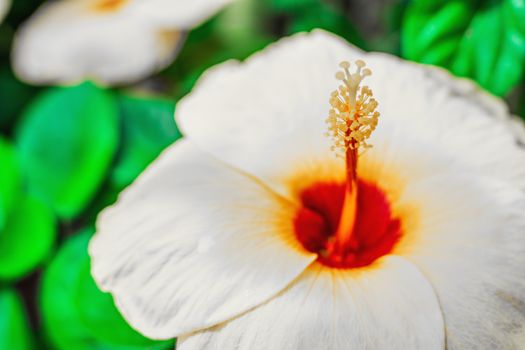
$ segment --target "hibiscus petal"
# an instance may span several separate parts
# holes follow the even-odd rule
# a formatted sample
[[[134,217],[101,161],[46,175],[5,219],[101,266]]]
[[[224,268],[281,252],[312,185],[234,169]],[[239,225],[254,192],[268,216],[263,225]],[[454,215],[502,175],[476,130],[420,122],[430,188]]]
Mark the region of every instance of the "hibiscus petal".
[[[525,132],[523,125],[510,118],[503,103],[484,92],[467,80],[454,78],[440,69],[407,62],[386,54],[362,52],[339,38],[320,30],[307,34],[302,33],[282,40],[248,59],[242,64],[231,61],[209,70],[198,83],[194,91],[180,102],[176,111],[176,118],[184,134],[206,150],[223,160],[260,178],[277,191],[284,193],[283,184],[292,168],[299,169],[313,160],[334,158],[330,150],[331,140],[323,135],[327,128],[325,121],[329,108],[329,94],[338,85],[334,75],[340,61],[364,59],[374,73],[362,83],[371,87],[378,101],[381,114],[377,131],[372,135],[369,144],[386,143],[395,150],[397,142],[403,142],[408,137],[417,143],[433,147],[438,157],[448,157],[447,163],[458,163],[473,171],[514,183],[525,189],[525,153],[522,148]]]
[[[525,249],[523,243],[523,233],[525,229],[525,200],[522,191],[496,180],[484,178],[478,174],[456,174],[437,176],[417,183],[407,189],[399,203],[420,203],[417,228],[402,240],[394,253],[402,255],[414,263],[433,285],[443,310],[446,327],[448,349],[521,349],[525,338]]]
[[[370,143],[374,145],[378,142],[387,141],[390,147],[395,149],[398,143],[403,143],[406,137],[416,141],[426,147],[434,147],[433,156],[448,157],[447,164],[463,166],[468,172],[478,172],[484,176],[492,177],[513,183],[525,190],[525,153],[523,148],[525,131],[524,124],[511,117],[503,101],[483,91],[471,81],[464,79],[457,79],[444,70],[433,67],[428,67],[404,61],[389,55],[374,53],[366,57],[367,62],[374,72],[367,82],[373,90],[380,106],[381,116],[377,132],[371,136]]]
[[[312,262],[316,256],[304,250],[296,240],[293,231],[293,217],[297,209],[294,205],[278,196],[256,180],[229,167],[200,151],[188,141],[181,140],[164,152],[119,199],[115,205],[105,210],[97,222],[98,232],[91,242],[92,273],[102,289],[113,293],[118,307],[131,325],[151,338],[168,338],[215,325],[258,305],[280,292]]]
[[[309,34],[301,34],[282,40],[250,58],[242,64],[232,60],[207,71],[192,93],[179,102],[176,112],[177,122],[184,134],[203,148],[221,159],[262,179],[269,185],[279,190],[280,183],[293,167],[299,167],[313,158],[334,159],[333,154],[330,150],[331,139],[323,136],[327,128],[325,121],[329,108],[328,99],[337,82],[334,77],[339,62],[346,59],[351,60],[362,57],[364,53],[350,46],[339,38],[320,31]]]
[[[136,12],[152,20],[158,25],[169,28],[173,28],[188,29],[197,26],[233,0],[144,0],[135,0],[133,5]]]
[[[13,50],[13,66],[18,76],[27,81],[35,83],[72,83],[85,79],[92,79],[105,83],[120,83],[136,81],[171,63],[177,52],[176,48],[180,44],[181,34],[173,29],[162,31],[144,18],[126,7],[113,13],[99,13],[93,9],[94,1],[60,1],[43,4],[16,34]]]
[[[401,258],[389,256],[368,269],[346,270],[330,269],[317,264],[312,265],[288,288],[273,299],[237,318],[214,328],[179,338],[177,350],[218,350],[227,349],[248,350],[285,349],[289,350],[316,349],[344,350],[351,349],[443,349],[445,338],[442,314],[436,297],[430,285],[415,267]]]

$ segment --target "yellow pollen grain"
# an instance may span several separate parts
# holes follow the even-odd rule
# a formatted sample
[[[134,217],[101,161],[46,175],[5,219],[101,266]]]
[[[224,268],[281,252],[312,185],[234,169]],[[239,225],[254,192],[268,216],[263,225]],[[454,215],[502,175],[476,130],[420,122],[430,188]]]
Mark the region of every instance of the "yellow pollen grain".
[[[377,126],[380,113],[376,110],[378,106],[378,102],[373,96],[372,90],[367,86],[362,86],[361,83],[366,77],[372,74],[371,70],[367,68],[365,62],[358,59],[355,63],[356,68],[354,73],[350,72],[351,63],[344,61],[339,64],[341,70],[334,75],[341,83],[336,90],[331,93],[329,101],[331,106],[326,121],[328,128],[327,136],[330,136],[333,140],[332,150],[339,156],[344,156],[348,150],[356,150],[365,149],[371,147],[367,142],[368,139]]]

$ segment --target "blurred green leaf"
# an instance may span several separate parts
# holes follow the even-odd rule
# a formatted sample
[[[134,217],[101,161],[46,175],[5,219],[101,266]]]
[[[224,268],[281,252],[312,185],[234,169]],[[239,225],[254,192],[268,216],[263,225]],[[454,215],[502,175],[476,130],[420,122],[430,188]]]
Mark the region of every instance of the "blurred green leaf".
[[[5,128],[10,125],[13,120],[21,113],[24,107],[31,99],[35,95],[36,88],[27,85],[17,80],[7,65],[0,69],[0,128]]]
[[[6,61],[6,63],[9,59],[10,53],[10,49],[12,45],[12,39],[14,35],[14,33],[13,28],[6,23],[0,23],[0,60]]]
[[[268,31],[266,27],[269,21],[267,4],[258,0],[237,0],[223,10],[216,16],[190,32],[184,46],[175,63],[165,72],[176,84],[173,95],[179,98],[188,93],[202,73],[210,67],[230,59],[242,60],[265,46],[277,38]]]
[[[74,349],[78,350],[89,349],[90,339],[85,336],[87,332],[86,327],[79,322],[73,296],[75,287],[78,283],[79,277],[78,271],[85,260],[87,242],[89,237],[87,234],[83,234],[67,241],[45,270],[42,277],[41,294],[40,303],[41,301],[42,323],[47,340],[57,349]]]
[[[13,210],[9,216],[5,228],[0,233],[0,279],[7,280],[22,277],[28,273],[41,263],[49,256],[55,240],[56,232],[55,223],[53,214],[49,208],[39,200],[28,196],[24,196],[18,200]]]
[[[20,298],[13,289],[5,289],[0,291],[0,349],[13,350],[28,350],[33,349],[33,344],[32,336],[25,313],[24,307]]]
[[[122,189],[131,183],[159,154],[165,148],[182,136],[175,125],[174,116],[174,103],[168,100],[135,97],[121,94],[118,98],[123,129],[121,144],[121,150],[111,177],[114,186],[118,189]]]
[[[79,214],[93,198],[103,180],[116,152],[118,140],[118,116],[117,107],[112,94],[90,83],[84,83],[75,87],[67,88],[55,88],[43,93],[30,105],[16,131],[16,137],[20,152],[21,165],[30,190],[49,204],[61,218],[70,219]]]
[[[293,10],[304,7],[311,6],[315,6],[321,0],[268,0],[272,7],[277,10]]]
[[[409,6],[405,15],[402,36],[402,49],[404,57],[423,63],[438,65],[447,68],[457,75],[473,78],[482,86],[496,95],[504,96],[522,79],[525,62],[525,2],[513,0],[485,0],[481,1],[469,0],[440,1],[432,0],[414,0]]]
[[[257,0],[237,0],[222,11],[216,18],[214,25],[214,34],[220,41],[222,45],[221,49],[216,52],[212,55],[212,62],[219,63],[231,59],[243,60],[260,49],[269,44],[277,38],[267,32],[266,24],[269,20],[268,13],[268,9],[263,1]]]
[[[101,189],[92,204],[90,205],[88,210],[83,217],[85,223],[92,224],[94,225],[99,214],[103,209],[116,202],[121,191],[121,189],[117,189],[114,184],[108,181]]]
[[[78,308],[79,319],[83,322],[92,334],[96,336],[99,341],[107,344],[111,344],[116,347],[127,348],[150,348],[154,345],[153,341],[144,337],[130,328],[129,326],[114,306],[113,300],[109,294],[103,293],[99,290],[90,274],[90,266],[87,260],[79,272],[79,282],[76,289],[76,300]],[[166,341],[157,348],[166,348]]]
[[[350,21],[341,11],[321,1],[312,1],[313,4],[307,7],[299,9],[295,11],[293,17],[288,33],[289,34],[306,31],[310,31],[316,28],[321,28],[336,34],[346,39],[353,44],[362,48],[366,48],[364,40]]]
[[[401,34],[401,29],[405,12],[407,5],[407,0],[402,0],[400,1],[391,3],[389,2],[385,2],[384,7],[381,8],[381,12],[379,16],[379,22],[374,23],[376,27],[372,26],[372,33],[368,33],[366,28],[361,28],[361,32],[367,39],[367,49],[374,51],[386,52],[399,57],[401,54],[400,40]],[[376,26],[380,23],[379,27]]]
[[[0,137],[0,162],[1,166],[0,177],[0,235],[6,224],[10,211],[20,194],[20,187],[21,185],[19,169],[14,149],[11,144],[4,139]]]
[[[97,288],[90,274],[90,261],[87,252],[87,247],[92,231],[87,230],[71,238],[67,241],[45,271],[43,277],[41,292],[41,301],[43,325],[47,340],[58,350],[134,350],[157,349],[173,349],[173,342],[155,342],[140,335],[127,324],[115,307],[110,295],[102,292]]]
[[[521,98],[518,99],[517,105],[517,109],[516,113],[523,119],[525,119],[525,91],[522,91],[521,94]]]
[[[6,20],[12,27],[16,28],[32,14],[36,11],[36,9],[46,0],[11,0],[11,7]]]
[[[252,54],[260,50],[270,43],[272,43],[270,39],[261,38],[255,39],[246,45],[234,45],[230,46],[220,43],[220,49],[210,51],[207,55],[203,56],[203,60],[201,64],[197,65],[191,70],[185,74],[183,76],[181,85],[179,86],[180,90],[177,94],[180,98],[181,97],[190,92],[193,87],[199,78],[208,68],[231,59],[244,60]],[[205,46],[201,46],[198,50],[206,51]],[[185,57],[190,57],[190,53]]]
[[[264,19],[268,20],[267,15],[268,10],[263,1],[257,0],[236,0],[222,11],[216,18],[214,22],[214,27],[215,33],[227,47],[241,51],[245,51],[246,47],[253,46],[253,41],[260,41],[268,38],[264,25]]]

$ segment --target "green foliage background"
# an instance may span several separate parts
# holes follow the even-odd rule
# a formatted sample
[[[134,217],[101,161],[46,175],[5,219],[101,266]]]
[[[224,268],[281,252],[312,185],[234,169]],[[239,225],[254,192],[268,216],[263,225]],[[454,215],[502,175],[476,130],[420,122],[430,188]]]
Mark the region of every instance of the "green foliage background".
[[[116,350],[171,349],[175,341],[158,342],[144,338],[129,327],[116,309],[111,296],[98,290],[91,276],[87,246],[98,212],[113,201],[164,148],[181,137],[173,118],[176,102],[190,91],[197,78],[210,66],[231,58],[242,59],[281,37],[297,32],[320,28],[336,33],[363,49],[383,51],[414,61],[441,66],[459,76],[473,79],[489,92],[507,99],[512,110],[517,113],[525,111],[523,76],[525,61],[525,2],[517,0],[383,0],[379,1],[353,0],[239,0],[202,25],[187,34],[185,45],[174,63],[162,72],[134,85],[109,89],[87,82],[71,87],[37,87],[24,84],[15,77],[10,67],[10,53],[13,36],[17,28],[40,5],[38,0],[17,0],[0,28],[0,349]]]

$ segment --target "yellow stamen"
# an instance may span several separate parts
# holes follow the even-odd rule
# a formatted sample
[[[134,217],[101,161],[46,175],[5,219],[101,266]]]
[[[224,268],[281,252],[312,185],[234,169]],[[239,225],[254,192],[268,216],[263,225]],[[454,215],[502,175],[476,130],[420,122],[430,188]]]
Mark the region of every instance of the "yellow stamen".
[[[356,69],[354,73],[349,72],[350,63],[345,61],[340,63],[341,71],[336,72],[336,78],[341,81],[338,89],[332,92],[329,100],[331,107],[326,121],[328,125],[328,134],[334,141],[332,148],[338,157],[344,158],[346,163],[346,191],[339,225],[335,234],[335,243],[333,249],[340,250],[344,247],[349,247],[355,222],[357,203],[357,170],[358,151],[372,147],[366,142],[377,125],[380,113],[376,110],[378,103],[373,97],[371,89],[367,86],[361,86],[361,82],[372,73],[366,66],[365,62],[361,60],[355,61]]]

